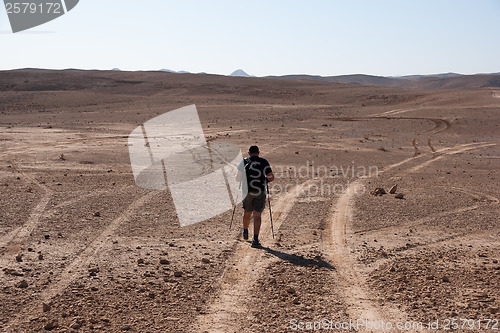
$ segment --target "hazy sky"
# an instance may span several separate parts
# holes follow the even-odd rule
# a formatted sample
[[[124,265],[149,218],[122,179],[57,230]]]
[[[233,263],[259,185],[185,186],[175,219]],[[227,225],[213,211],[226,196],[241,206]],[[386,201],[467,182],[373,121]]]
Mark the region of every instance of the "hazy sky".
[[[300,73],[326,75],[361,73],[377,75],[399,75],[455,72],[467,74],[485,72],[500,72],[500,0],[443,0],[289,1],[232,0],[190,1],[143,0],[139,1],[119,0],[80,0],[79,4],[67,14],[46,24],[21,33],[12,34],[5,10],[0,7],[0,69],[7,69],[31,67],[61,69],[66,68],[139,70],[168,68],[175,70],[228,74],[239,67],[256,76]]]

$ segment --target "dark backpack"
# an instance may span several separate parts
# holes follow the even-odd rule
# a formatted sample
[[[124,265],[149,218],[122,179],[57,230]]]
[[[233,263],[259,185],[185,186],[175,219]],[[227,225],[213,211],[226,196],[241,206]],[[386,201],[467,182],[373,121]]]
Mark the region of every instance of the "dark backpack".
[[[265,178],[262,164],[258,161],[251,160],[250,158],[245,158],[244,161],[246,175],[248,187],[248,193],[259,193],[264,190],[265,186],[264,180]]]

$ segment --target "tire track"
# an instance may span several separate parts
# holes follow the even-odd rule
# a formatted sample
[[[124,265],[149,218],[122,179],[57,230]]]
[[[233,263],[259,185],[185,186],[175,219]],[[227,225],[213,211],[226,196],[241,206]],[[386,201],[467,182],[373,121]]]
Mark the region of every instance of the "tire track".
[[[453,215],[475,210],[481,207],[481,204],[475,204],[473,205],[454,209],[434,214],[405,223],[402,224],[363,230],[354,232],[353,234],[366,234],[375,233],[381,231],[385,231],[390,232],[399,231],[403,228],[411,226],[412,227],[422,225],[437,218]],[[456,242],[460,239],[464,239],[471,234],[467,232],[461,234],[448,236],[431,242],[423,243],[399,251],[402,252],[409,252],[417,250],[423,247],[434,246],[440,243],[452,241]],[[492,203],[496,204],[500,203],[500,199],[492,195],[484,193],[467,190],[453,185],[451,188],[464,193],[479,201],[487,204]],[[388,258],[378,258],[375,262],[371,263],[371,269],[376,270],[389,260]]]
[[[375,117],[375,119],[380,119],[380,118],[384,119],[397,120],[423,120],[430,121],[434,123],[434,127],[426,131],[417,133],[415,137],[412,140],[412,145],[414,149],[414,157],[416,157],[420,154],[417,142],[418,142],[418,138],[422,135],[430,132],[427,138],[427,145],[431,150],[435,158],[436,154],[436,150],[432,144],[432,139],[434,135],[443,132],[447,130],[451,127],[451,123],[447,120],[439,118],[431,118],[409,117],[400,117],[380,116]]]
[[[251,248],[247,242],[239,242],[236,246],[235,251],[220,279],[218,288],[219,292],[212,300],[206,313],[197,317],[192,331],[209,332],[236,332],[241,331],[238,318],[244,315],[248,312],[245,301],[249,296],[250,287],[255,283],[269,262],[262,254],[266,253],[261,250]],[[279,229],[281,225],[288,215],[301,193],[316,180],[312,179],[301,184],[292,189],[287,193],[281,196],[273,205],[273,221],[275,230]],[[265,247],[266,242],[271,242],[271,230],[268,215],[262,215],[261,237]]]
[[[474,210],[480,207],[479,205],[474,205],[472,206],[464,207],[450,210],[434,214],[424,217],[411,221],[402,224],[386,226],[376,228],[361,230],[355,232],[352,234],[368,234],[373,232],[384,231],[388,231],[392,230],[396,231],[402,228],[418,226],[426,223],[427,222],[431,221],[436,218],[443,217],[450,215],[462,213],[468,211]]]
[[[392,321],[403,321],[407,318],[406,314],[396,309],[384,309],[377,305],[376,299],[370,292],[366,283],[366,279],[363,275],[363,269],[353,256],[348,245],[348,238],[355,234],[348,229],[352,223],[353,215],[353,202],[359,188],[368,177],[360,177],[350,185],[332,206],[330,213],[330,228],[331,236],[329,245],[331,258],[340,276],[340,286],[344,293],[350,317],[364,319],[371,322]],[[483,143],[461,145],[454,147],[442,149],[438,151],[445,154],[432,159],[424,161],[409,169],[406,173],[413,172],[443,157],[470,150],[479,149],[495,145],[495,143],[481,142]],[[396,167],[415,159],[416,158],[412,157],[386,167],[379,173],[385,173]]]
[[[416,108],[407,108],[391,110],[377,114],[373,115],[373,117],[379,117],[390,116],[403,113],[419,110],[425,109],[426,108],[418,107]]]
[[[96,255],[102,252],[106,247],[110,245],[110,238],[113,236],[120,225],[127,220],[145,203],[153,198],[157,194],[161,191],[154,191],[144,195],[132,203],[128,207],[120,216],[113,220],[99,236],[88,246],[57,276],[53,276],[51,284],[44,290],[39,293],[39,300],[45,303],[50,303],[51,299],[58,296],[62,292],[74,281],[85,272],[89,265]],[[18,324],[25,321],[27,311],[33,312],[33,308],[29,308],[21,312],[14,318],[10,320],[7,327],[13,332],[18,331],[13,327]]]
[[[73,191],[74,194],[78,193],[78,197],[76,198],[64,201],[52,207],[52,209],[60,209],[69,206],[73,205],[80,202],[84,199],[88,199],[100,196],[104,194],[109,194],[110,190],[96,190],[89,193],[86,189],[85,191]],[[136,188],[136,185],[128,185],[120,187],[114,187],[115,192],[124,190]],[[49,217],[54,214],[49,212],[45,214],[44,213],[44,217]],[[86,194],[80,194],[81,192]]]
[[[436,151],[436,152],[440,152],[447,151],[442,155],[436,156],[431,159],[419,164],[412,168],[406,171],[403,175],[410,173],[415,172],[428,165],[447,156],[462,153],[471,150],[476,150],[489,147],[497,145],[494,143],[482,142],[480,143],[476,143],[468,145],[464,147],[461,147],[457,149],[453,148],[448,148]]]
[[[453,186],[451,187],[454,189],[470,195],[472,196],[479,201],[482,201],[483,198],[485,198],[489,200],[491,202],[498,204],[500,203],[500,199],[499,198],[492,195],[487,194],[482,192],[477,192],[469,190],[464,189],[459,187]]]
[[[433,153],[433,158],[437,158],[437,154],[436,150],[432,144],[432,139],[434,135],[443,132],[447,130],[451,127],[451,123],[447,120],[441,119],[435,118],[437,119],[429,119],[435,123],[435,126],[433,130],[432,128],[432,132],[428,137],[427,144],[430,148]]]
[[[427,144],[433,153],[433,157],[436,157],[436,150],[432,144],[432,138],[435,134],[440,133],[447,130],[451,127],[451,123],[445,119],[435,118],[413,117],[392,117],[395,115],[408,112],[414,111],[418,111],[428,109],[432,109],[432,107],[419,107],[413,108],[399,109],[391,110],[370,116],[369,118],[401,119],[418,120],[426,120],[434,122],[435,126],[431,129],[427,131],[419,133],[412,139],[412,145],[414,149],[414,158],[420,154],[419,149],[417,143],[418,138],[423,134],[428,132],[432,132],[427,138]]]
[[[349,186],[332,207],[330,213],[330,226],[331,237],[329,246],[330,250],[331,259],[340,276],[339,283],[344,295],[344,299],[347,305],[350,318],[367,320],[371,322],[379,322],[385,319],[387,315],[383,313],[383,310],[375,304],[373,296],[369,294],[368,290],[363,278],[357,273],[361,270],[355,267],[357,264],[351,254],[347,243],[348,233],[348,226],[352,219],[352,200],[356,192],[356,187],[361,185],[362,180],[359,179],[349,185]]]
[[[353,234],[366,234],[375,233],[381,231],[386,231],[390,232],[399,231],[403,228],[419,226],[433,220],[450,215],[458,214],[469,211],[475,210],[481,207],[481,204],[475,204],[473,205],[454,209],[434,214],[405,223],[401,224],[357,231]],[[480,202],[492,203],[496,204],[500,203],[500,199],[494,196],[487,194],[468,190],[455,186],[450,187],[464,193],[472,197]],[[403,252],[412,251],[427,246],[433,246],[440,243],[451,240],[456,241],[458,239],[466,237],[469,233],[466,233],[445,237],[433,242],[421,243],[415,246],[400,251]],[[372,270],[376,270],[390,259],[384,258],[379,258],[378,260],[371,264]]]
[[[76,257],[65,269],[59,276],[53,279],[54,282],[40,294],[41,299],[46,302],[50,301],[54,297],[68,287],[76,278],[82,274],[84,270],[88,267],[92,260],[97,254],[101,253],[104,248],[110,245],[110,239],[123,222],[127,221],[137,210],[156,195],[162,192],[154,191],[146,194],[136,200],[119,216],[111,222],[99,236]]]
[[[26,178],[34,185],[39,187],[43,192],[43,193],[38,203],[32,211],[26,223],[18,227],[5,235],[0,237],[0,248],[6,247],[6,251],[2,251],[1,255],[17,250],[17,247],[27,239],[38,225],[40,221],[40,218],[45,211],[48,204],[52,197],[53,191],[46,186],[42,184],[30,175],[21,171],[13,162],[9,162],[14,171]],[[4,264],[4,259],[1,258],[0,264]]]

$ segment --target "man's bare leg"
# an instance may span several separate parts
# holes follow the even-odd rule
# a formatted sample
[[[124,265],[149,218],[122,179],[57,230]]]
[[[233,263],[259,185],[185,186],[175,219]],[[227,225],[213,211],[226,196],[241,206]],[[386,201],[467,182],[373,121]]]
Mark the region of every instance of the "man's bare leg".
[[[254,235],[256,235],[258,236],[260,232],[261,222],[261,212],[255,211],[253,211],[254,225]]]
[[[251,210],[250,212],[244,212],[243,221],[243,228],[248,230],[250,222],[252,214]]]
[[[249,233],[248,230],[252,214],[251,210],[250,212],[244,212],[243,221],[243,230],[242,232],[244,241],[245,240],[249,239],[248,238]]]

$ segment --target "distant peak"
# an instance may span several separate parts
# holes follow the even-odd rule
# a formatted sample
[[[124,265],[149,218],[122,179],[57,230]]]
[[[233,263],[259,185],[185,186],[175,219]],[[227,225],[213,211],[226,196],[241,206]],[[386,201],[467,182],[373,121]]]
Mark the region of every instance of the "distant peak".
[[[236,70],[229,75],[229,76],[242,77],[250,77],[250,75],[246,73],[246,72],[241,69],[238,69]]]
[[[168,69],[163,69],[165,68],[159,70],[159,71],[172,73],[185,74],[190,74],[190,72],[182,70],[181,71],[177,71]]]

